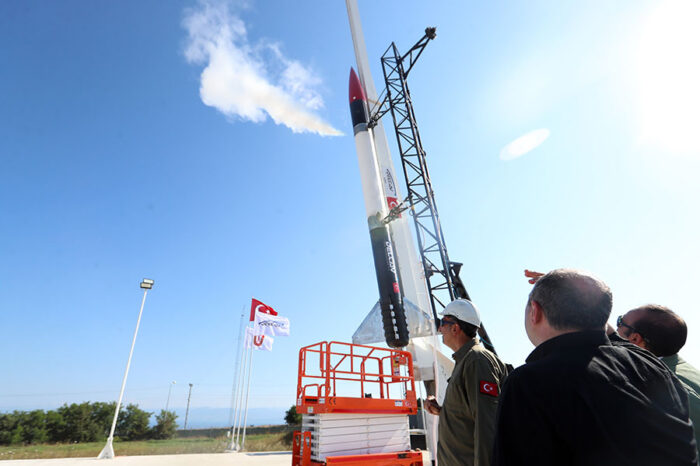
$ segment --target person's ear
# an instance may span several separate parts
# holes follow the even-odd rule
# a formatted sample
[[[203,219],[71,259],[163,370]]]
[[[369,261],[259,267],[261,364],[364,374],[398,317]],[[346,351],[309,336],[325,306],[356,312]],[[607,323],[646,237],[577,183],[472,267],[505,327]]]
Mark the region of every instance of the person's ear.
[[[637,332],[631,332],[631,333],[628,338],[628,341],[638,346],[646,349],[646,342],[642,336]]]
[[[543,322],[546,318],[543,310],[540,304],[535,301],[531,301],[530,305],[530,309],[528,314],[528,318],[533,325],[537,325]]]

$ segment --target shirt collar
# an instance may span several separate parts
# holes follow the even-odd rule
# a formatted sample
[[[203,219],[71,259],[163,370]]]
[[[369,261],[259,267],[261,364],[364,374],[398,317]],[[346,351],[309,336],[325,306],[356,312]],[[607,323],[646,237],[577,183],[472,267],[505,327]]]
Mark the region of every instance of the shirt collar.
[[[610,341],[603,330],[588,330],[563,334],[550,339],[542,343],[534,349],[526,359],[527,363],[535,362],[546,357],[551,354],[574,348],[593,347],[604,345],[611,345]]]
[[[473,338],[468,342],[461,347],[454,353],[453,352],[452,358],[457,362],[463,358],[473,347],[479,343],[478,338]]]
[[[676,367],[684,361],[681,359],[677,353],[676,354],[669,356],[662,357],[660,358],[675,374]]]

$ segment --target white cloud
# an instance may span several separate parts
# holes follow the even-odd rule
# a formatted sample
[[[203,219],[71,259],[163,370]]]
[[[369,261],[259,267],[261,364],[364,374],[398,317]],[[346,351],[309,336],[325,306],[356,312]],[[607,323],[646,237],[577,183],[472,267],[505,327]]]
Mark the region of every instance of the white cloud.
[[[322,81],[298,61],[285,58],[277,44],[265,44],[253,46],[248,42],[246,27],[243,21],[230,11],[228,3],[221,1],[216,2],[202,1],[197,9],[187,11],[183,26],[188,30],[188,40],[185,50],[185,57],[190,63],[206,65],[201,75],[200,95],[204,104],[214,107],[228,117],[263,123],[269,116],[277,124],[283,124],[296,133],[310,132],[325,136],[341,135],[341,133],[312,112],[323,107],[323,100],[316,89]]]
[[[519,137],[505,146],[503,148],[500,153],[500,159],[505,160],[511,160],[519,157],[533,150],[539,146],[549,137],[550,133],[548,129],[544,128],[532,131],[524,135]]]

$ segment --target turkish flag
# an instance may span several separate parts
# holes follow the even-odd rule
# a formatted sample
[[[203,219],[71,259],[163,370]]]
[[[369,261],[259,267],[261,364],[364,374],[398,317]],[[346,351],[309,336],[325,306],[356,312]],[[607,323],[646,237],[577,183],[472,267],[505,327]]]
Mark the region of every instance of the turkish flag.
[[[254,298],[252,298],[250,318],[250,322],[255,320],[255,315],[256,311],[263,313],[272,315],[277,317],[278,313],[274,309],[270,307],[258,300]]]
[[[499,393],[498,392],[498,385],[495,383],[484,381],[479,381],[479,384],[480,392],[490,396],[497,397]]]
[[[398,198],[394,197],[386,197],[387,203],[390,210],[399,206]],[[399,212],[398,217],[401,218],[401,214]]]

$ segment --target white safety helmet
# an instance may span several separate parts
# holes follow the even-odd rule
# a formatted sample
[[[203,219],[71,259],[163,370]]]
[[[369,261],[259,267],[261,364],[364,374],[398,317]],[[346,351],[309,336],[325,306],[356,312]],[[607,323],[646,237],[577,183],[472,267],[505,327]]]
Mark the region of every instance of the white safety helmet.
[[[473,325],[480,328],[481,323],[480,314],[477,308],[471,301],[464,299],[458,299],[449,303],[440,314],[442,316],[446,316],[448,315],[453,316],[462,321]]]

